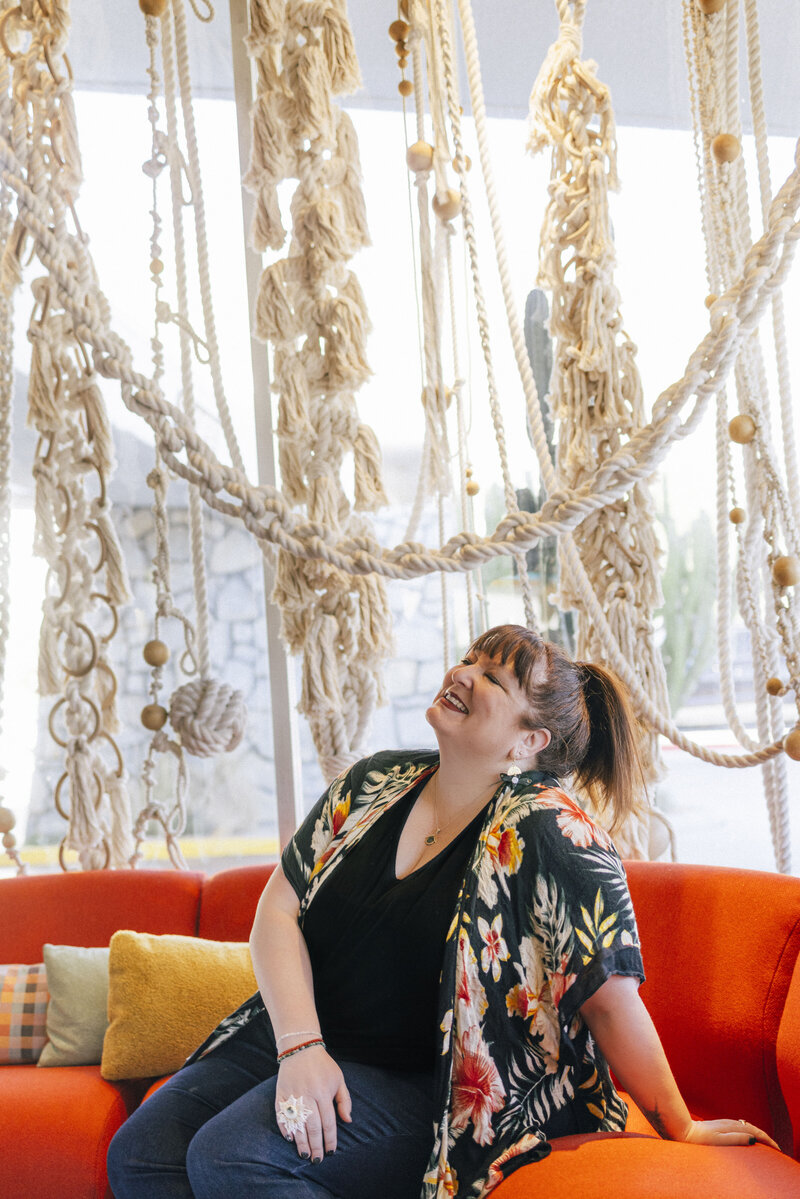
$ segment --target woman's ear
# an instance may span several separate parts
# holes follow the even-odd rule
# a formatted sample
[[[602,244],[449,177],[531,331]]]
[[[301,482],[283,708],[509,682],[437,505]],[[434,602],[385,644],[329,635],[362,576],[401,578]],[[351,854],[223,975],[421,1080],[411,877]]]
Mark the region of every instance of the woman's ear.
[[[543,728],[531,730],[526,730],[518,743],[517,756],[522,759],[530,758],[537,755],[547,747],[551,740],[550,730]]]

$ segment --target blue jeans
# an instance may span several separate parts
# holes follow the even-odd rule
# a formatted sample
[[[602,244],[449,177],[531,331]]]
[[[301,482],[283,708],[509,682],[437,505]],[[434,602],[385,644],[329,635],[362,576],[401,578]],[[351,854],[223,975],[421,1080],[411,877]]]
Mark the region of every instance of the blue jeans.
[[[248,1027],[207,1057],[183,1069],[142,1104],[116,1134],[108,1151],[108,1174],[115,1199],[341,1199],[418,1199],[433,1142],[434,1105],[432,1075],[390,1071],[357,1063],[340,1062],[352,1100],[352,1124],[337,1122],[337,1150],[317,1164],[300,1158],[293,1143],[283,1138],[275,1119],[276,1066],[274,1049],[267,1038]]]

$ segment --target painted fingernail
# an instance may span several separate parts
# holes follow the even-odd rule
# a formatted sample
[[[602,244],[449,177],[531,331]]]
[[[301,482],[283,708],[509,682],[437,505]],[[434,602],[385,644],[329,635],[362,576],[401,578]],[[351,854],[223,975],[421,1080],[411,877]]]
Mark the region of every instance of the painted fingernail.
[[[748,1144],[752,1145],[756,1143],[756,1137],[754,1136],[750,1136]]]
[[[319,1164],[323,1161],[321,1157],[313,1157],[312,1159],[312,1163],[315,1164]]]
[[[309,1154],[305,1152],[300,1152],[299,1155],[302,1159],[307,1160],[308,1160],[309,1156]]]
[[[333,1149],[330,1149],[326,1151],[326,1156],[332,1156],[337,1151]]]

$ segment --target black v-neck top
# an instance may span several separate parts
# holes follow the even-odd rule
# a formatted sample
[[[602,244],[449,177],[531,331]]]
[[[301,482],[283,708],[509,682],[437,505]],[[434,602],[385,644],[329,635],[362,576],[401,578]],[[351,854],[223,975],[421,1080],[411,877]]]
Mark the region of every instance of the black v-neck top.
[[[420,1071],[434,1068],[437,1039],[437,999],[445,940],[455,909],[459,888],[485,814],[485,807],[436,857],[400,880],[395,874],[398,840],[413,804],[427,779],[421,780],[370,828],[325,882],[305,914],[302,927],[311,960],[316,1005],[325,1042],[336,1057],[387,1068]]]

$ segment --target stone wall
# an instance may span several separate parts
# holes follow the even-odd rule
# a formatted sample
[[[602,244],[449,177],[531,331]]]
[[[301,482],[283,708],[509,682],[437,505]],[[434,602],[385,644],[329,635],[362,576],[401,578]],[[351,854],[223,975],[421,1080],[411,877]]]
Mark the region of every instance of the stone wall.
[[[252,538],[238,525],[206,511],[205,521],[210,627],[210,653],[214,677],[244,692],[249,714],[246,736],[236,750],[213,759],[187,757],[190,775],[187,834],[273,837],[277,830],[271,700],[267,658],[262,559]],[[423,713],[442,677],[441,586],[438,575],[390,585],[388,591],[395,629],[396,655],[386,669],[388,704],[376,714],[366,750],[432,743]],[[111,651],[119,685],[119,707],[122,729],[117,739],[125,761],[134,814],[142,803],[140,772],[148,741],[138,715],[148,701],[148,669],[142,657],[142,647],[153,635],[154,587],[152,581],[152,560],[155,548],[152,515],[148,508],[116,506],[115,521],[128,568],[133,600],[120,614],[120,626]],[[55,843],[64,836],[65,825],[53,806],[53,789],[63,769],[63,753],[48,736],[47,719],[53,699],[40,703],[38,750],[26,839],[30,844]],[[175,605],[192,617],[194,607],[186,509],[179,506],[170,511],[171,581]],[[300,716],[303,791],[308,808],[325,787],[306,723]],[[174,672],[182,647],[179,622],[162,622],[160,634],[172,651],[162,701],[184,680]],[[172,758],[159,759],[157,796],[167,803],[175,789]],[[379,536],[397,540],[402,533],[391,516],[385,516]]]

